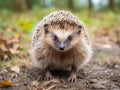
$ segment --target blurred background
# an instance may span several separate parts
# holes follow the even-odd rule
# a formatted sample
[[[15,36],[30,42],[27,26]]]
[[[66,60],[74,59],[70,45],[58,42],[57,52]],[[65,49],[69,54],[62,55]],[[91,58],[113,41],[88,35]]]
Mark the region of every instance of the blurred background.
[[[6,63],[8,63],[13,64],[17,62],[17,60],[25,59],[28,59],[29,54],[25,52],[29,52],[32,35],[34,28],[39,21],[44,17],[51,12],[59,10],[67,10],[78,16],[79,19],[83,21],[87,29],[90,34],[90,36],[93,46],[99,50],[99,48],[108,48],[107,53],[111,53],[113,55],[114,52],[113,53],[110,51],[114,51],[112,48],[116,48],[116,50],[119,50],[120,42],[120,0],[0,0],[0,53],[1,65],[3,66],[7,64],[3,62],[6,61],[10,61]],[[107,58],[106,55],[103,55],[103,58]],[[116,54],[115,55],[119,56],[120,55]],[[116,51],[117,52],[119,52],[120,51]]]
[[[16,83],[15,87],[14,85],[10,88],[2,88],[2,90],[42,90],[41,85],[45,88],[49,87],[49,89],[43,89],[45,90],[51,90],[48,85],[44,86],[47,81],[43,81],[42,75],[40,70],[39,69],[31,68],[31,59],[29,54],[30,50],[32,36],[35,26],[39,23],[41,19],[50,13],[54,11],[62,10],[66,10],[71,12],[77,16],[83,22],[89,33],[91,40],[94,53],[90,63],[88,64],[82,69],[83,71],[78,74],[78,81],[79,82],[70,84],[70,83],[64,81],[63,79],[59,81],[52,81],[55,82],[62,82],[59,86],[59,83],[53,87],[59,88],[54,90],[112,90],[120,90],[120,0],[0,0],[0,88],[5,86],[3,80],[9,80],[13,82],[13,83],[6,84],[10,86],[12,86],[10,85]],[[55,85],[53,83],[49,85]],[[3,82],[3,86],[1,85]],[[37,87],[37,85],[42,84],[38,86]],[[32,89],[35,88],[37,89]]]

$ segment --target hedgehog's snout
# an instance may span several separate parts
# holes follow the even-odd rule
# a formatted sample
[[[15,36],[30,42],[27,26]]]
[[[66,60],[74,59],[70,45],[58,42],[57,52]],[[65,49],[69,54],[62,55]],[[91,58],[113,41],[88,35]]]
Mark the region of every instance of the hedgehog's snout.
[[[65,48],[65,46],[62,42],[59,47],[59,50],[64,50]]]
[[[63,39],[63,40],[59,38],[56,36],[55,35],[54,44],[55,48],[60,51],[65,51],[69,49],[70,45],[70,41],[66,39]]]

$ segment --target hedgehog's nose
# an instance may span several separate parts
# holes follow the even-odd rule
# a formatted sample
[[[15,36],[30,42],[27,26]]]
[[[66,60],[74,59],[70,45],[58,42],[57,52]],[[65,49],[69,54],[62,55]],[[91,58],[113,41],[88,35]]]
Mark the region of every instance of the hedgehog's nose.
[[[63,44],[62,43],[59,47],[59,50],[64,50],[65,49],[65,45]]]

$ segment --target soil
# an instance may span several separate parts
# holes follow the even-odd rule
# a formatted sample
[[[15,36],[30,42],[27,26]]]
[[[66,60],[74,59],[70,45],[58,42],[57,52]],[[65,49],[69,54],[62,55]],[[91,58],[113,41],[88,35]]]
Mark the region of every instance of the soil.
[[[62,72],[57,71],[54,75],[56,79],[51,80],[49,81],[45,81],[43,72],[39,69],[32,67],[24,66],[20,67],[20,73],[16,73],[10,70],[10,68],[4,68],[6,69],[1,68],[0,71],[0,81],[6,80],[10,80],[15,83],[10,87],[0,88],[0,90],[120,90],[120,52],[120,47],[118,46],[117,46],[110,48],[100,47],[96,46],[96,47],[94,50],[93,58],[92,58],[91,62],[81,69],[77,74],[77,81],[72,83],[68,82],[67,81],[68,72],[66,72],[60,71]],[[111,62],[102,64],[98,61],[100,60],[102,55],[107,55],[111,58],[108,59],[111,59]],[[104,57],[105,59],[107,58],[105,57]]]

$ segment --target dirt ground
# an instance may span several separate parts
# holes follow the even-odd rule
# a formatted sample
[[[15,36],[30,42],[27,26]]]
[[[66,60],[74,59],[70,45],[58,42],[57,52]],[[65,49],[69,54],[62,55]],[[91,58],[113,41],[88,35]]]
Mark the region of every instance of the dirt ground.
[[[67,82],[67,80],[68,72],[60,72],[54,73],[56,79],[51,80],[49,81],[45,81],[44,79],[44,75],[42,71],[36,68],[29,68],[26,66],[24,66],[20,67],[20,73],[16,73],[10,70],[10,68],[0,69],[0,81],[5,80],[10,80],[15,83],[10,87],[0,88],[0,90],[120,90],[120,52],[120,47],[118,46],[117,46],[110,48],[96,46],[96,47],[94,50],[93,58],[92,58],[91,62],[81,69],[77,74],[77,82],[73,83]],[[106,59],[111,59],[111,61],[103,64],[101,64],[100,59],[102,62],[102,58],[103,60]],[[108,57],[109,55],[109,58]]]

